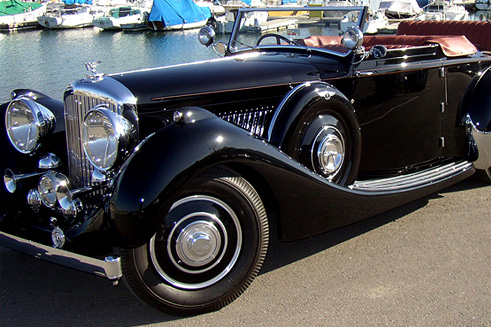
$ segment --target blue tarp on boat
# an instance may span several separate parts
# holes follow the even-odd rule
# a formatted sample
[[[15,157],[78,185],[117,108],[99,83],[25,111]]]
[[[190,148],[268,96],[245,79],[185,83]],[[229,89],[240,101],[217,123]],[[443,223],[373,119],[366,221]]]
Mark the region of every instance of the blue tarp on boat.
[[[194,23],[206,20],[211,17],[211,13],[209,7],[201,7],[197,5],[191,0],[154,0],[152,8],[149,17],[149,21],[158,22],[163,22],[165,26],[179,25],[182,24]]]
[[[92,4],[92,0],[63,0],[63,1],[66,5],[83,4],[87,4],[91,5]]]

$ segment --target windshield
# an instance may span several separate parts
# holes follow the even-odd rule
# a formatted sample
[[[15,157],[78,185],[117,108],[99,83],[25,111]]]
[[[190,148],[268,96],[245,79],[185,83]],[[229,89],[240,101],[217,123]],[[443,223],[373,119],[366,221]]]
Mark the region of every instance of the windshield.
[[[224,25],[221,33],[232,33],[229,44],[229,51],[233,53],[242,50],[266,46],[296,46],[316,48],[341,54],[349,52],[347,48],[341,44],[341,35],[348,29],[354,27],[363,28],[364,18],[367,12],[366,7],[294,7],[288,8],[283,7],[279,8],[245,8],[238,11],[235,23],[232,27]]]

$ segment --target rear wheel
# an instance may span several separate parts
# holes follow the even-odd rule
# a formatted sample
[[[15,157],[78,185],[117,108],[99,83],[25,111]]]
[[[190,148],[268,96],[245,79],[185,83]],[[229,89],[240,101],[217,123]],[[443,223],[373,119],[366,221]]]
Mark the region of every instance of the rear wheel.
[[[488,168],[484,170],[478,170],[476,173],[480,179],[491,184],[491,167]]]
[[[267,219],[264,207],[256,191],[246,180],[234,172],[226,169],[217,169],[196,179],[174,204],[166,216],[161,227],[148,243],[138,248],[122,251],[123,271],[127,283],[136,295],[145,302],[162,311],[176,315],[192,315],[217,310],[231,302],[245,291],[258,273],[264,261],[268,246],[269,232]]]

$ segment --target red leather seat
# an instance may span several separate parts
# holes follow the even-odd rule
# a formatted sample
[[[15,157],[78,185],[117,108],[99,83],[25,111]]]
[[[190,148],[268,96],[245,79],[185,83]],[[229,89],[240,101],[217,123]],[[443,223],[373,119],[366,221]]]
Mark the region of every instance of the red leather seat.
[[[477,51],[476,47],[464,36],[460,35],[383,35],[381,36],[365,36],[363,44],[368,51],[373,45],[384,45],[389,49],[407,48],[417,46],[422,46],[432,44],[439,44],[444,54],[449,57],[458,56],[463,56],[475,54]]]
[[[465,35],[469,41],[473,43],[479,51],[491,51],[491,22],[479,21],[403,21],[399,24],[396,35]]]

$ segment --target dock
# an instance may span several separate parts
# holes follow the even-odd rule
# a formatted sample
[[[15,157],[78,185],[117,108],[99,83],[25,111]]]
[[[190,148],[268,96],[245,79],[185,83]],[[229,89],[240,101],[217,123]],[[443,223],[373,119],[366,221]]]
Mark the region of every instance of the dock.
[[[389,25],[378,29],[378,33],[376,34],[384,34],[382,35],[390,34],[388,35],[396,34],[397,29],[399,24],[403,19],[389,19]]]
[[[298,19],[294,18],[284,18],[280,19],[276,19],[262,23],[257,26],[247,26],[246,29],[248,32],[252,32],[269,33],[287,29],[293,29],[298,27]]]

